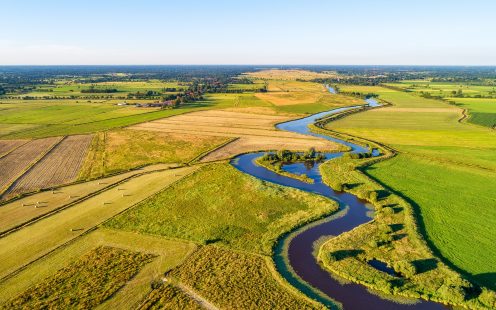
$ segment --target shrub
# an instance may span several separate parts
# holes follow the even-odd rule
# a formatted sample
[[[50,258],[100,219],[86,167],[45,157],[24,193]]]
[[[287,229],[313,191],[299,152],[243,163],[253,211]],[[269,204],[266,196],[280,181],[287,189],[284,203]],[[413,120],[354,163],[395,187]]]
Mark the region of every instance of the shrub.
[[[377,202],[378,197],[378,193],[375,191],[370,191],[368,195],[368,197],[369,201],[373,202]]]
[[[399,261],[394,263],[393,266],[394,270],[404,276],[408,278],[412,277],[417,274],[417,270],[415,265],[412,262],[404,260],[403,261]]]

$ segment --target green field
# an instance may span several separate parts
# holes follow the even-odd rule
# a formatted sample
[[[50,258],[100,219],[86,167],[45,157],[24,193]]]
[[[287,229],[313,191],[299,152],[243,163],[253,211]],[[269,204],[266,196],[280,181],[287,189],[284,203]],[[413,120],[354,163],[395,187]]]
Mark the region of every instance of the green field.
[[[496,167],[494,163],[496,147],[496,133],[489,129],[457,122],[461,115],[461,110],[438,100],[430,100],[413,95],[388,89],[366,87],[379,95],[395,106],[357,114],[329,123],[328,128],[388,144],[401,153],[394,158],[367,168],[367,173],[409,200],[416,206],[421,217],[422,226],[431,245],[451,264],[462,270],[478,283],[494,289],[496,287],[495,264],[496,253],[490,242],[496,238],[495,214],[491,207],[495,202],[494,191],[496,187]],[[362,87],[347,87],[351,89],[362,90]]]
[[[163,92],[163,89],[174,88],[178,91],[188,88],[184,85],[180,85],[176,82],[165,82],[157,80],[141,81],[109,82],[87,83],[80,83],[69,80],[58,80],[55,84],[37,85],[35,90],[27,93],[19,94],[6,94],[9,96],[17,96],[20,98],[27,96],[34,97],[53,97],[57,96],[61,97],[70,96],[100,96],[123,97],[127,96],[127,94],[139,92],[143,93],[150,91]],[[98,89],[116,89],[118,92],[108,93],[85,93],[80,91],[89,89],[91,87]]]
[[[433,82],[421,80],[413,80],[411,81],[404,81],[400,83],[392,83],[387,85],[401,88],[407,91],[425,95],[438,96],[463,108],[468,110],[468,121],[475,124],[492,128],[496,126],[496,86],[478,85],[463,83]],[[463,97],[457,96],[460,92]]]
[[[144,108],[126,107],[121,107],[111,104],[76,103],[72,104],[64,104],[62,103],[49,105],[33,103],[25,104],[23,103],[2,112],[0,119],[0,138],[6,139],[33,138],[88,133],[121,127],[193,111],[199,108],[205,108],[210,104],[189,104],[177,109],[171,109],[161,110]]]
[[[297,190],[265,183],[243,174],[227,164],[211,164],[204,167],[194,174],[110,221],[105,225],[112,228],[185,239],[205,244],[215,243],[234,248],[270,255],[275,241],[280,235],[302,222],[336,211],[337,206],[335,202]]]

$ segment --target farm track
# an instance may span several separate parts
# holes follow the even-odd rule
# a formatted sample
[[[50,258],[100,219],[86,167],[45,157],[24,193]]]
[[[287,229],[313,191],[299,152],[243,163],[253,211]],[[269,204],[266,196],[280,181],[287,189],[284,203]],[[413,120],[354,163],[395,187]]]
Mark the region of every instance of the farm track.
[[[92,139],[92,135],[79,135],[77,136],[69,136],[65,138],[51,150],[40,160],[33,165],[30,169],[14,182],[5,193],[6,196],[13,196],[18,194],[69,183],[75,180],[78,174]]]
[[[210,310],[217,310],[220,308],[218,308],[213,304],[206,299],[201,296],[188,286],[181,283],[172,284],[182,291],[201,306],[205,309]],[[164,282],[168,282],[168,278],[163,278],[162,281]]]
[[[12,184],[14,182],[25,173],[42,158],[62,140],[60,137],[53,137],[42,139],[34,140],[19,147],[4,157],[0,158],[0,165],[2,168],[0,171],[0,198],[3,198],[3,194]]]

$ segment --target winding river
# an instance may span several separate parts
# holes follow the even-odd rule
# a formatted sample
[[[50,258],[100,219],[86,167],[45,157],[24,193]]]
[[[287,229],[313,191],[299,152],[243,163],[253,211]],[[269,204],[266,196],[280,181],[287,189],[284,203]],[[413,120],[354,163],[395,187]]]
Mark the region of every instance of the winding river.
[[[441,304],[419,300],[416,304],[401,304],[381,298],[369,292],[364,286],[357,284],[343,284],[334,278],[319,265],[314,255],[314,243],[326,236],[337,236],[371,220],[371,209],[366,202],[349,193],[336,192],[322,182],[318,163],[312,167],[301,163],[296,163],[282,166],[286,171],[297,174],[305,173],[309,177],[313,179],[315,183],[310,184],[278,174],[255,164],[255,160],[265,152],[257,152],[237,156],[230,163],[239,170],[262,180],[285,186],[287,186],[322,195],[338,202],[340,207],[338,214],[306,225],[296,231],[281,238],[275,248],[274,260],[277,268],[281,275],[285,277],[288,282],[310,297],[332,308],[336,306],[330,299],[337,301],[346,309],[445,309]],[[315,114],[301,119],[290,121],[277,125],[278,129],[319,137],[349,146],[352,152],[369,152],[366,147],[331,137],[311,132],[308,125],[323,117],[356,108],[358,106],[350,106]],[[326,153],[326,161],[340,156],[344,153]],[[378,103],[373,99],[367,99],[367,105],[377,107]]]

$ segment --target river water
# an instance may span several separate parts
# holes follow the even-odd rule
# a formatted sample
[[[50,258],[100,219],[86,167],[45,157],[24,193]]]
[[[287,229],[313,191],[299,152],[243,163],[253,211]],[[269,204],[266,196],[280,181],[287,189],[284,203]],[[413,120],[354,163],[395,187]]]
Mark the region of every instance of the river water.
[[[325,236],[337,236],[371,220],[371,206],[350,193],[336,192],[322,182],[322,178],[319,170],[320,162],[313,165],[301,163],[288,164],[283,166],[286,171],[297,174],[305,174],[315,182],[310,184],[275,173],[254,163],[265,152],[257,152],[237,156],[230,162],[234,167],[243,172],[262,180],[285,186],[296,188],[328,197],[338,202],[340,207],[340,216],[331,216],[325,219],[309,224],[290,234],[280,239],[275,247],[274,261],[279,272],[290,283],[302,292],[332,308],[335,304],[331,302],[329,298],[339,302],[346,309],[446,309],[440,304],[419,300],[414,304],[400,304],[381,298],[367,290],[364,286],[352,283],[348,284],[343,284],[334,278],[319,265],[314,255],[314,243]],[[351,147],[351,152],[369,152],[368,148],[352,143],[324,135],[314,133],[309,130],[308,125],[314,123],[317,119],[358,107],[352,106],[319,113],[300,119],[278,124],[277,129],[320,137],[329,140]],[[344,153],[326,153],[326,161],[341,156]],[[378,102],[373,99],[367,99],[367,105],[372,106],[379,106]]]

